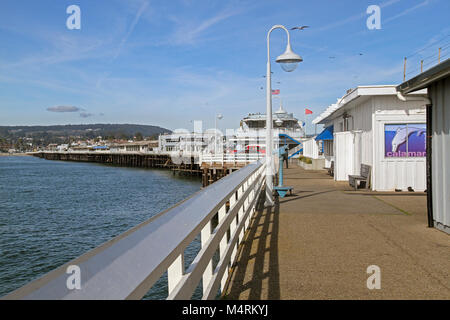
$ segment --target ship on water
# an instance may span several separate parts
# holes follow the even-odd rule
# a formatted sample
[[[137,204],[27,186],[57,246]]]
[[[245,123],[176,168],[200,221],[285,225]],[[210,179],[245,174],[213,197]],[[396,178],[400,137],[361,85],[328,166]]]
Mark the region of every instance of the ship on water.
[[[251,113],[241,120],[239,129],[237,130],[235,135],[227,138],[228,144],[234,146],[233,152],[250,152],[265,153],[266,125],[266,113]],[[305,138],[305,133],[304,124],[299,121],[294,115],[293,113],[289,113],[280,105],[279,109],[272,116],[273,123],[272,127],[275,147],[276,149],[280,145],[288,144],[291,150],[302,142],[300,141]]]

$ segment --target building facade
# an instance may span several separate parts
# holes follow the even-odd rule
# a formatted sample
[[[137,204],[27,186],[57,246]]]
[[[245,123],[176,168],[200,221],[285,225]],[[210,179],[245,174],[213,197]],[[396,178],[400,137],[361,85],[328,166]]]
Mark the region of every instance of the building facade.
[[[325,125],[324,131],[332,131],[333,139],[324,140],[324,153],[327,168],[333,161],[334,169],[334,179],[338,181],[347,181],[349,175],[359,175],[361,164],[369,165],[371,169],[370,185],[372,190],[385,191],[401,190],[405,191],[411,188],[415,191],[424,191],[426,187],[426,116],[425,112],[426,98],[426,90],[419,91],[414,94],[415,99],[410,101],[403,101],[398,98],[395,86],[391,85],[383,86],[360,86],[347,92],[336,104],[330,106],[326,111],[312,122]]]

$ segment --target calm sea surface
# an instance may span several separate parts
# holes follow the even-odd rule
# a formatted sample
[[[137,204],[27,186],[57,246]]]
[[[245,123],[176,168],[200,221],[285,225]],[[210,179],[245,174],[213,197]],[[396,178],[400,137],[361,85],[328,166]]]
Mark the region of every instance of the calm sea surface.
[[[31,157],[0,157],[0,297],[19,287],[120,234],[200,190],[201,184],[200,179],[174,177],[170,171],[119,167],[87,163],[52,161]],[[162,299],[167,296],[166,282],[162,279],[145,297],[151,299]],[[195,242],[192,252],[197,250]]]

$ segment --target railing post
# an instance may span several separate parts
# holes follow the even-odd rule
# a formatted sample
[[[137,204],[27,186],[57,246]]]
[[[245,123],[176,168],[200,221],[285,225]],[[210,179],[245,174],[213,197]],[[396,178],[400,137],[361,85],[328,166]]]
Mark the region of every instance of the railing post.
[[[236,219],[233,219],[230,225],[230,233],[232,236],[236,228]],[[230,199],[230,210],[233,208],[236,202],[236,197],[234,192]],[[237,249],[237,247],[238,246],[234,245],[233,250],[231,255],[231,259],[230,263],[232,263],[234,260]]]
[[[241,221],[244,214],[246,200],[244,200],[244,202],[241,206],[238,211],[237,218],[237,223],[239,226],[242,222]],[[244,189],[245,183],[238,189],[238,200],[241,199],[245,191]],[[244,229],[241,229],[238,239],[237,245],[238,247],[241,242],[243,237],[244,231]]]
[[[219,253],[220,259],[222,259],[227,247],[227,233],[225,233],[220,241],[219,249]],[[218,222],[219,224],[225,219],[226,215],[226,206],[225,204],[219,209],[218,216]],[[221,280],[221,292],[223,292],[225,287],[226,282],[228,277],[228,267],[225,271],[223,276]]]
[[[170,266],[168,269],[168,291],[169,295],[170,295],[177,285],[181,279],[184,273],[184,254],[180,254]]]
[[[213,272],[212,259],[211,259],[208,264],[204,272],[202,277],[203,283],[203,292],[205,295],[206,289],[207,289],[213,275]],[[201,243],[202,249],[208,241],[211,235],[211,221],[209,221],[203,228],[201,232]]]
[[[245,204],[245,206],[247,209],[253,199],[254,193],[253,186],[252,189],[246,199]],[[254,181],[254,174],[247,180],[246,185],[246,189],[253,185]],[[249,214],[245,221],[244,230],[247,230],[248,228],[250,219],[252,214]]]

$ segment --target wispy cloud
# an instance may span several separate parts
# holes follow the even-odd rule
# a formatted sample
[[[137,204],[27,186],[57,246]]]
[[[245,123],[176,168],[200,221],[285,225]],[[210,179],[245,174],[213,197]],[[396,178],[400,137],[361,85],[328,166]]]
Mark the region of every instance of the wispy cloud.
[[[144,1],[141,5],[136,13],[136,14],[133,21],[130,26],[130,27],[118,46],[114,56],[113,59],[114,60],[119,56],[124,46],[133,32],[140,19],[142,15],[149,5],[148,1]]]
[[[64,113],[65,112],[77,112],[81,110],[80,108],[73,106],[55,106],[53,107],[49,107],[48,106],[47,111],[54,112]]]
[[[43,51],[26,56],[17,61],[6,64],[0,64],[0,68],[8,69],[14,69],[22,67],[39,67],[87,59],[100,58],[110,55],[104,47],[109,40],[92,37],[71,37],[61,33],[48,33],[46,37],[43,40],[47,48]],[[42,40],[42,36],[41,38],[35,38],[38,40]]]
[[[422,56],[425,54],[430,54],[427,52],[431,49],[435,51],[436,53],[436,48],[438,45],[448,45],[448,40],[450,36],[450,27],[449,27],[442,29],[439,33],[433,36],[423,45],[415,50],[414,52],[407,56],[408,59],[416,55]]]
[[[417,9],[428,5],[433,1],[430,0],[426,0],[412,7],[410,7],[406,9],[400,13],[388,18],[383,20],[383,23],[387,23],[391,21],[395,20],[403,16],[408,14]]]
[[[323,31],[331,29],[342,26],[348,23],[362,19],[368,17],[368,16],[365,10],[359,14],[354,15],[346,18],[342,20],[337,21],[330,24],[317,29],[319,31]],[[390,6],[401,1],[402,0],[389,0],[379,4],[379,7],[382,8]]]
[[[74,106],[53,106],[55,107],[51,107],[47,108],[47,111],[59,113],[71,113],[80,112],[79,115],[82,118],[88,118],[93,116],[96,114],[90,113],[85,111],[85,109]],[[99,115],[104,117],[104,113],[100,113]]]
[[[237,10],[235,9],[225,9],[217,14],[202,21],[197,22],[194,26],[192,23],[185,23],[184,21],[180,21],[176,18],[172,16],[172,21],[178,25],[175,30],[173,34],[169,38],[168,44],[179,45],[191,45],[199,41],[200,37],[205,34],[207,30],[211,28],[215,25],[225,20],[242,13],[242,9]]]

